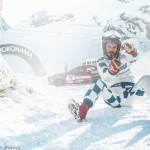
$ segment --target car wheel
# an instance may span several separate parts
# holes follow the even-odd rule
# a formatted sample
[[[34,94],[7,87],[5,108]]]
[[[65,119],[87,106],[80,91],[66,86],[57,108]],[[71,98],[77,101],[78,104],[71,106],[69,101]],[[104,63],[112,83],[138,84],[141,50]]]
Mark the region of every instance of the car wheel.
[[[63,86],[64,84],[64,79],[60,78],[56,78],[54,82],[54,85],[58,87],[59,86]]]

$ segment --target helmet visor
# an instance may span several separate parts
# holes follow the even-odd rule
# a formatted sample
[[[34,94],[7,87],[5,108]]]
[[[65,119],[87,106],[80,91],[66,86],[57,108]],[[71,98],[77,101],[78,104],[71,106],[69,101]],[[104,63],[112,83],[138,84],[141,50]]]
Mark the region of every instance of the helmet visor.
[[[102,40],[104,43],[113,42],[119,44],[121,44],[121,39],[119,37],[115,36],[111,37],[113,36],[105,37],[103,35]]]

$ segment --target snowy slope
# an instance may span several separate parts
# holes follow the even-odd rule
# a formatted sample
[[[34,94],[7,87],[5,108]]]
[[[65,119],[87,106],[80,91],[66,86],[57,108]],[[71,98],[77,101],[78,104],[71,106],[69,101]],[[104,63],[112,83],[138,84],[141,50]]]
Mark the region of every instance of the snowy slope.
[[[127,107],[115,109],[106,105],[101,98],[100,98],[92,109],[88,113],[86,122],[77,123],[70,114],[67,109],[67,104],[69,99],[74,98],[80,103],[89,85],[85,85],[58,87],[47,85],[45,78],[38,78],[34,76],[24,76],[19,74],[15,74],[16,80],[15,90],[11,88],[3,91],[4,97],[0,99],[0,149],[31,150],[77,150],[75,149],[84,150],[124,150],[149,150],[150,146],[150,127],[149,129],[150,121],[150,101],[147,97],[137,100],[133,103],[133,107]],[[150,74],[150,70],[148,70],[146,66],[141,67],[143,72],[138,72],[139,68],[139,64],[149,61],[149,53],[144,56],[144,60],[140,59],[133,67],[136,74],[137,79],[144,74]]]
[[[74,150],[78,149],[83,150],[87,149],[88,150],[94,149],[95,150],[110,150],[114,149],[141,150],[148,150],[150,146],[150,132],[149,128],[150,120],[149,113],[150,99],[143,98],[134,108],[125,108],[115,109],[111,108],[105,104],[101,98],[96,104],[94,108],[90,110],[88,114],[87,121],[82,123],[77,123],[72,117],[69,113],[67,109],[67,103],[69,98],[74,98],[81,102],[83,95],[88,87],[89,86],[81,86],[63,87],[57,88],[52,86],[48,86],[42,83],[41,80],[30,77],[22,79],[22,77],[18,77],[21,83],[21,84],[16,87],[17,90],[13,90],[9,89],[4,92],[6,97],[0,99],[0,117],[4,119],[0,119],[0,147],[16,147],[13,149],[30,150]],[[29,86],[29,83],[32,83],[32,86]]]

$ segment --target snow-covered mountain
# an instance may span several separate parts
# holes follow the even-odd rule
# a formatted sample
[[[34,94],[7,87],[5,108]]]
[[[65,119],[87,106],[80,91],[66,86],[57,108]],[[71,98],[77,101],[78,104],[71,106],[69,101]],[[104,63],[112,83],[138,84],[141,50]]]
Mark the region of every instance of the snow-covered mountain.
[[[0,17],[0,32],[2,32],[6,31],[10,29],[10,27],[5,21],[3,17]]]
[[[101,54],[101,44],[100,46],[102,32],[109,29],[114,29],[119,31],[122,35],[124,40],[130,38],[130,41],[135,43],[140,50],[147,51],[150,49],[149,37],[148,28],[150,23],[149,18],[149,8],[150,4],[149,0],[143,0],[142,2],[137,0],[110,0],[101,1],[97,0],[85,0],[77,5],[54,13],[50,10],[40,10],[33,13],[29,19],[17,25],[1,35],[1,44],[17,44],[21,45],[34,52],[40,60],[48,73],[63,72],[64,64],[67,63],[70,69],[75,66],[80,65],[82,60],[93,58],[99,58]],[[18,72],[32,72],[32,69],[28,63],[24,60],[22,60],[17,57],[5,56],[5,58],[12,68],[13,68]]]

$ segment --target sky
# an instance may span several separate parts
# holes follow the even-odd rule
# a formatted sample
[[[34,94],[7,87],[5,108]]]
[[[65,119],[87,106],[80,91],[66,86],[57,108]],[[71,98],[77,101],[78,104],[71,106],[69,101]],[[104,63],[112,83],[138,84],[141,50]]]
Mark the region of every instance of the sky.
[[[2,15],[5,19],[6,21],[12,25],[16,25],[17,24],[21,21],[23,21],[29,18],[32,14],[34,12],[45,9],[49,10],[52,13],[60,12],[68,8],[77,6],[77,5],[90,0],[3,0],[2,7]]]

